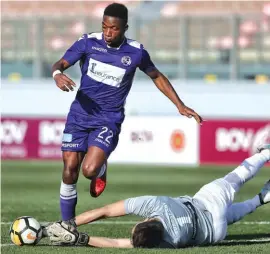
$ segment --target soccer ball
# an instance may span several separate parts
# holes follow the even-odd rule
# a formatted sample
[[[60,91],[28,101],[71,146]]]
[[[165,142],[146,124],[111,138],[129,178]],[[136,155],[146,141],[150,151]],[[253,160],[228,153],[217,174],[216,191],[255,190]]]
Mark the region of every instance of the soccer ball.
[[[30,216],[24,216],[16,219],[12,224],[10,228],[10,235],[11,239],[14,244],[19,246],[26,245],[34,245],[38,243],[42,237],[42,229],[40,224],[37,220]]]

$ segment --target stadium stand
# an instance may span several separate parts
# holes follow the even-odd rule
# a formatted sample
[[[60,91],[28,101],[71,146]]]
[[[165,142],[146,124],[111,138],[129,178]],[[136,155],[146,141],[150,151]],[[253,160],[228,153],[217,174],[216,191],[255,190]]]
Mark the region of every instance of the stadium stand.
[[[227,64],[230,60],[229,50],[233,47],[231,15],[239,15],[239,35],[237,40],[239,49],[239,61],[245,63],[270,63],[270,4],[264,1],[163,1],[158,11],[153,11],[151,20],[149,10],[154,6],[154,1],[142,1],[123,1],[129,8],[131,14],[136,14],[137,20],[131,26],[136,26],[136,39],[144,44],[151,54],[154,60],[160,64],[164,64],[173,74],[176,70],[172,64],[179,63],[183,57],[181,48],[186,42],[188,62],[195,64]],[[104,7],[113,1],[61,1],[2,1],[2,41],[1,45],[4,64],[16,60],[32,62],[37,53],[33,50],[38,43],[43,50],[39,52],[46,63],[56,60],[71,43],[84,32],[100,31],[100,20]],[[184,31],[182,24],[184,17],[186,24]]]

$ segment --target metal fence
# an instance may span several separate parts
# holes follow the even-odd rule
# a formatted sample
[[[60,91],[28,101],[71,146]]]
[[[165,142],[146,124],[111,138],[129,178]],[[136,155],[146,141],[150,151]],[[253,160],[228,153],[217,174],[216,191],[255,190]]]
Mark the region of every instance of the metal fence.
[[[234,16],[184,16],[177,18],[168,18],[160,17],[154,20],[148,20],[134,16],[130,18],[128,36],[141,42],[149,52],[156,65],[170,78],[193,79],[229,79],[233,80],[244,79],[253,79],[257,75],[270,76],[270,19],[262,20],[262,16]],[[38,17],[31,18],[2,17],[1,24],[2,28],[1,45],[2,54],[1,58],[2,78],[5,78],[18,75],[23,78],[51,78],[51,65],[63,55],[66,49],[84,33],[100,31],[101,27],[101,20],[83,16],[79,18],[60,16],[42,18]],[[78,78],[80,74],[79,67],[70,68],[69,72],[74,78]],[[143,73],[138,73],[138,78],[144,77]]]

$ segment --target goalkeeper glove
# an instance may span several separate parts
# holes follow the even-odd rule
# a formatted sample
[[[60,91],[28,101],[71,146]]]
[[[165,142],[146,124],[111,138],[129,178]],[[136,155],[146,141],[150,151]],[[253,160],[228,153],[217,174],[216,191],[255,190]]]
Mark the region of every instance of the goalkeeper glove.
[[[88,234],[84,233],[78,232],[76,228],[67,221],[60,221],[49,225],[46,229],[52,245],[73,246],[88,246],[89,238]]]

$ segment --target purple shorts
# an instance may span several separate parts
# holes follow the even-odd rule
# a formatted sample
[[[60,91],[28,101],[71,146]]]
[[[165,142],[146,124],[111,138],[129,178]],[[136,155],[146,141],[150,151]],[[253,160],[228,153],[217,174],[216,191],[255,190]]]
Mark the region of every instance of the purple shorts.
[[[104,126],[99,126],[97,127],[93,126],[93,121],[89,121],[89,118],[84,116],[73,114],[69,114],[65,127],[63,135],[61,151],[87,152],[88,148],[92,146],[96,146],[103,150],[106,154],[108,158],[113,150],[115,149],[118,143],[119,136],[120,130],[117,128],[104,124]]]

